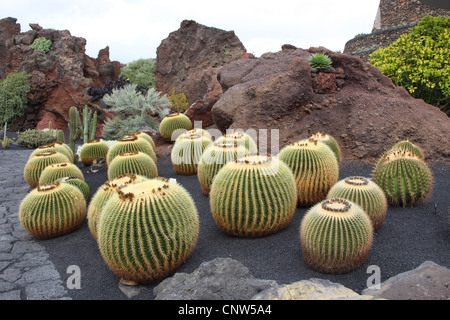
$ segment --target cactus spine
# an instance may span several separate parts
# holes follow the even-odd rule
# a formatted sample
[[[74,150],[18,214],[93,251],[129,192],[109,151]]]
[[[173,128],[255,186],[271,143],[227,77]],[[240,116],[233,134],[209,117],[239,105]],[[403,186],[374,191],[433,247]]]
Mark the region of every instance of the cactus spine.
[[[53,238],[67,234],[76,230],[82,225],[85,215],[86,207],[86,203],[81,191],[71,185],[56,182],[48,185],[38,187],[31,191],[23,200],[19,209],[19,221],[26,231],[35,237],[42,240]]]
[[[171,159],[174,170],[177,174],[182,175],[193,175],[197,174],[198,165],[201,160],[202,155],[204,150],[213,142],[208,138],[199,134],[194,134],[180,140],[174,144],[171,153]]]
[[[120,154],[125,152],[136,151],[143,152],[151,157],[155,164],[157,164],[157,159],[156,154],[152,147],[150,143],[145,140],[141,138],[141,139],[136,136],[127,136],[118,140],[109,150],[106,157],[107,165],[109,166],[113,159]]]
[[[339,179],[339,166],[336,157],[329,147],[323,143],[313,139],[303,140],[287,146],[282,149],[279,154],[279,159],[286,163],[291,169],[296,179],[298,196],[298,206],[311,206],[325,199],[330,189]]]
[[[228,163],[217,173],[212,183],[210,194],[210,205],[212,214],[216,223],[225,233],[240,237],[259,237],[271,234],[282,230],[290,223],[296,209],[297,201],[295,179],[287,165],[275,158],[269,156],[251,155],[239,159],[234,163]]]
[[[199,233],[199,221],[197,209],[191,196],[182,186],[164,179],[157,178],[126,186],[114,193],[105,205],[101,215],[98,228],[99,232],[98,243],[102,257],[111,270],[120,277],[122,282],[130,284],[151,283],[162,279],[179,267],[189,256],[195,247]],[[123,230],[128,230],[124,234]]]
[[[141,152],[135,151],[128,152],[122,153],[114,158],[110,165],[108,169],[108,179],[111,180],[126,173],[140,175],[149,178],[154,178],[158,176],[158,170],[156,165],[149,155]]]
[[[300,239],[304,260],[310,267],[320,272],[338,274],[349,272],[359,267],[366,261],[373,242],[373,228],[369,216],[357,205],[345,199],[334,198],[325,200],[317,204],[310,208],[303,218],[300,227]]]
[[[36,188],[39,184],[39,179],[41,174],[48,165],[59,163],[66,163],[70,160],[64,155],[53,150],[50,151],[42,152],[37,154],[28,160],[24,168],[24,177],[26,181],[32,188]]]
[[[177,137],[176,136],[172,137],[172,135],[176,130],[180,129],[191,130],[193,126],[191,120],[185,115],[181,113],[176,112],[168,115],[161,121],[159,129],[160,134],[163,139],[168,140],[175,141]]]
[[[94,139],[89,141],[82,146],[80,153],[80,157],[83,164],[85,167],[92,165],[94,161],[95,160],[99,158],[106,158],[109,148],[107,144],[103,141],[98,139]]]
[[[89,204],[90,196],[90,188],[88,184],[83,180],[75,177],[64,177],[59,179],[55,182],[64,183],[66,183],[74,186],[78,188],[82,193],[87,204],[88,202]]]
[[[259,152],[258,151],[258,149],[257,144],[253,138],[249,135],[243,132],[237,131],[235,132],[226,134],[216,140],[215,143],[219,144],[220,143],[238,143],[236,144],[245,146],[248,150],[250,154]]]
[[[340,198],[348,200],[360,206],[369,216],[373,224],[374,230],[378,230],[384,223],[388,205],[384,193],[377,184],[364,177],[358,176],[353,176],[342,180],[335,184],[330,190],[327,196],[328,199],[333,198]]]
[[[328,134],[323,132],[318,132],[313,134],[310,138],[321,142],[325,144],[330,147],[331,151],[332,150],[336,157],[338,164],[341,162],[341,150],[339,145],[335,138]]]
[[[69,162],[63,163],[57,163],[48,165],[42,172],[39,179],[39,185],[44,185],[52,183],[61,178],[66,177],[75,177],[84,181],[84,176],[80,169],[74,164]]]

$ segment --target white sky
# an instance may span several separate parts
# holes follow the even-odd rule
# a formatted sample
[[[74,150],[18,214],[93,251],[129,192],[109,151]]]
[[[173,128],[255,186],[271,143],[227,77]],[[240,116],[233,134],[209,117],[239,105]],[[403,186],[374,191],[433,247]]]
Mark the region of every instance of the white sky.
[[[30,30],[29,23],[37,23],[44,28],[60,30],[69,30],[73,36],[83,37],[87,40],[86,53],[93,58],[97,57],[99,50],[110,46],[110,59],[126,63],[142,58],[156,58],[156,49],[171,32],[178,30],[182,21],[186,19],[208,26],[230,31],[234,31],[249,53],[259,56],[266,52],[278,52],[283,44],[290,44],[306,49],[310,47],[323,46],[331,50],[343,52],[345,44],[357,34],[371,32],[380,0],[258,0],[224,0],[220,1],[192,0],[168,0],[164,1],[142,0],[32,0],[15,0],[9,1],[1,0],[0,5],[0,19],[11,17],[17,18],[23,32]]]

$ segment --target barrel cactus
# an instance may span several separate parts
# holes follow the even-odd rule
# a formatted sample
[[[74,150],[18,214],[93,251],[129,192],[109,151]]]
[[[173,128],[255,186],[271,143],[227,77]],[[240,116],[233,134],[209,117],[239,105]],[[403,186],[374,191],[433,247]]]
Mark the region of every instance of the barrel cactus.
[[[191,130],[193,126],[190,118],[185,115],[181,113],[176,112],[168,115],[161,121],[159,129],[160,134],[163,139],[175,141],[178,136],[172,137],[172,134],[177,130],[182,129],[187,130]]]
[[[207,138],[212,140],[212,136],[211,135],[207,130],[200,128],[194,128],[194,129],[186,131],[185,129],[184,132],[179,135],[175,141],[176,142],[185,138],[188,138],[193,135],[199,134]]]
[[[91,195],[90,192],[90,188],[88,184],[83,180],[76,177],[64,177],[59,179],[55,182],[64,183],[66,183],[74,186],[78,188],[82,193],[85,199],[86,203],[89,203]]]
[[[100,186],[92,197],[87,210],[87,217],[88,227],[94,239],[97,239],[98,237],[97,227],[100,215],[103,208],[107,201],[111,196],[117,189],[130,184],[140,182],[148,179],[144,177],[131,174],[125,174],[107,182]]]
[[[108,168],[108,179],[111,180],[115,179],[115,178],[124,174],[134,174],[144,176],[148,178],[154,178],[158,176],[158,170],[156,165],[152,159],[149,155],[142,152],[136,151],[128,151],[120,154],[113,159]]]
[[[74,156],[70,148],[66,145],[60,142],[54,142],[52,143],[43,145],[37,148],[30,154],[29,159],[36,155],[36,154],[41,153],[47,151],[55,151],[60,153],[64,155],[68,158],[70,162],[74,162],[73,161]]]
[[[107,143],[99,139],[93,139],[95,140],[91,140],[81,146],[80,157],[82,162],[84,166],[89,166],[93,164],[96,159],[101,158],[105,158],[109,150]]]
[[[341,151],[340,147],[338,143],[334,137],[324,132],[318,132],[313,134],[310,138],[321,142],[327,145],[332,150],[336,157],[338,164],[341,162]]]
[[[235,132],[226,134],[216,140],[215,143],[219,144],[220,143],[237,143],[238,145],[242,145],[246,147],[248,149],[249,153],[257,153],[258,149],[256,141],[250,135],[243,132],[237,131]]]
[[[373,224],[374,230],[378,230],[383,225],[387,211],[388,204],[384,193],[378,185],[372,181],[362,176],[351,176],[339,181],[330,190],[327,196],[328,199],[333,198],[340,198],[348,200],[360,206],[369,216]]]
[[[208,146],[203,153],[199,165],[198,163],[197,174],[202,190],[205,195],[209,195],[209,194],[213,179],[219,170],[229,162],[235,162],[236,160],[249,154],[247,149],[242,145],[240,146],[234,143],[215,143]]]
[[[70,160],[64,155],[56,151],[46,151],[37,154],[28,160],[25,166],[24,171],[24,177],[26,181],[32,188],[36,188],[39,184],[39,179],[41,174],[45,168],[51,164],[62,163],[66,163]]]
[[[431,193],[432,189],[433,178],[432,173],[425,161],[418,157],[412,152],[398,150],[385,154],[376,166],[372,175],[372,181],[379,185],[384,192],[390,206],[401,206],[406,207],[419,205],[425,201]]]
[[[84,181],[84,176],[82,172],[75,164],[68,162],[64,163],[57,163],[48,165],[42,172],[39,179],[39,185],[43,185],[48,184],[57,180],[64,177],[75,177]]]
[[[143,182],[132,184],[122,188],[113,194],[104,207],[100,219],[98,227],[98,244],[102,257],[111,270],[121,278],[121,282],[127,284],[140,284],[151,283],[162,279],[174,271],[189,257],[196,245],[199,233],[199,219],[197,209],[191,196],[185,188],[178,184],[162,178],[154,178]]]
[[[153,148],[154,150],[156,147],[155,143],[153,139],[150,135],[143,132],[137,131],[139,132],[135,132],[127,134],[126,136],[138,136],[136,137],[141,138],[149,142]]]
[[[149,142],[144,139],[140,138],[136,136],[127,136],[118,140],[109,150],[106,157],[107,161],[107,165],[109,166],[113,159],[117,156],[122,153],[133,151],[138,151],[146,154],[151,157],[155,164],[157,164],[157,159],[156,154],[153,148]]]
[[[210,194],[210,205],[212,214],[216,223],[225,233],[240,237],[259,237],[278,232],[288,226],[292,219],[296,209],[297,199],[295,181],[294,177],[288,166],[276,158],[260,155],[249,155],[227,164],[217,173],[212,183]]]
[[[334,198],[324,200],[310,208],[304,216],[301,222],[300,231],[300,240],[304,261],[312,268],[320,272],[338,274],[349,272],[361,266],[366,261],[373,242],[373,230],[372,223],[369,217],[362,208],[350,201],[343,199]]]
[[[186,137],[176,142],[173,147],[171,153],[171,159],[174,170],[177,174],[182,175],[193,175],[197,174],[198,165],[201,160],[202,155],[204,150],[213,142],[208,138],[199,134],[193,134],[188,137]]]
[[[72,232],[79,228],[82,224],[85,216],[86,206],[86,202],[80,190],[73,186],[65,183],[54,182],[48,185],[39,186],[31,191],[22,201],[19,210],[19,220],[24,229],[29,233],[35,237],[43,240],[58,237]]]
[[[417,145],[413,143],[408,139],[404,140],[402,140],[396,143],[390,150],[391,151],[396,151],[396,150],[414,153],[417,157],[423,160],[424,160],[424,154],[421,148]]]
[[[323,143],[313,139],[309,139],[296,142],[283,148],[279,154],[279,159],[286,163],[291,169],[294,174],[296,180],[298,196],[298,205],[306,207],[313,205],[325,199],[330,189],[339,180],[339,166],[336,157],[330,148]]]

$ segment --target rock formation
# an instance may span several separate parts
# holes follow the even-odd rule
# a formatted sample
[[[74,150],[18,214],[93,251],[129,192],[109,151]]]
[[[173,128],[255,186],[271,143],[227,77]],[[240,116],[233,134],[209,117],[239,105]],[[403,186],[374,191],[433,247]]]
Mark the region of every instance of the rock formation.
[[[31,75],[31,91],[28,96],[29,102],[23,118],[17,120],[10,130],[23,130],[29,128],[35,128],[42,129],[48,127],[48,122],[52,121],[52,128],[66,129],[69,118],[68,111],[71,106],[77,106],[81,108],[87,105],[99,112],[100,123],[103,118],[103,112],[98,106],[91,103],[90,98],[87,94],[87,90],[92,86],[102,86],[106,80],[117,78],[120,73],[121,64],[117,62],[111,62],[109,58],[109,48],[107,47],[99,52],[98,58],[94,59],[85,54],[86,39],[72,36],[68,30],[61,31],[50,29],[45,29],[36,24],[30,24],[31,30],[21,33],[20,24],[16,23],[17,19],[13,18],[0,19],[0,79],[4,79],[9,73],[20,71]],[[34,50],[31,46],[34,40],[42,37],[51,40],[52,44],[50,52],[44,53]]]
[[[279,129],[279,148],[296,141],[307,138],[314,132],[323,131],[335,137],[340,144],[344,158],[376,161],[383,152],[399,140],[408,138],[423,148],[428,159],[448,161],[450,154],[450,121],[445,113],[421,100],[412,98],[404,88],[395,86],[391,80],[374,67],[351,55],[336,53],[323,48],[297,49],[290,46],[284,46],[284,50],[274,53],[267,53],[256,59],[240,59],[221,68],[217,76],[224,93],[212,108],[213,121],[223,133],[228,129],[241,129],[248,132],[253,128],[258,134],[260,129]],[[306,58],[317,52],[327,53],[333,61],[331,68],[323,71],[312,70]],[[273,152],[271,139],[272,134],[268,133],[267,150],[259,150]]]

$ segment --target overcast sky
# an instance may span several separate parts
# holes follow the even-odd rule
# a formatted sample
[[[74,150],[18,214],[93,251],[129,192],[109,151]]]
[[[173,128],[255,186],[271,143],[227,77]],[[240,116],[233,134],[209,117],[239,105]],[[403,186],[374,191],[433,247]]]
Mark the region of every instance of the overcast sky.
[[[86,53],[90,56],[96,58],[100,49],[110,46],[110,59],[126,63],[142,58],[156,58],[156,49],[171,32],[178,30],[183,19],[194,20],[198,23],[228,31],[234,31],[249,53],[259,56],[266,52],[278,52],[283,44],[291,44],[304,49],[317,46],[323,46],[331,50],[343,52],[345,44],[357,34],[371,32],[380,0],[257,0],[224,0],[220,1],[202,0],[168,0],[164,1],[142,0],[39,0],[19,0],[7,1],[1,0],[0,5],[0,18],[12,17],[17,18],[23,32],[30,30],[29,23],[37,23],[43,27],[59,30],[69,30],[73,36],[83,37],[87,40]]]

